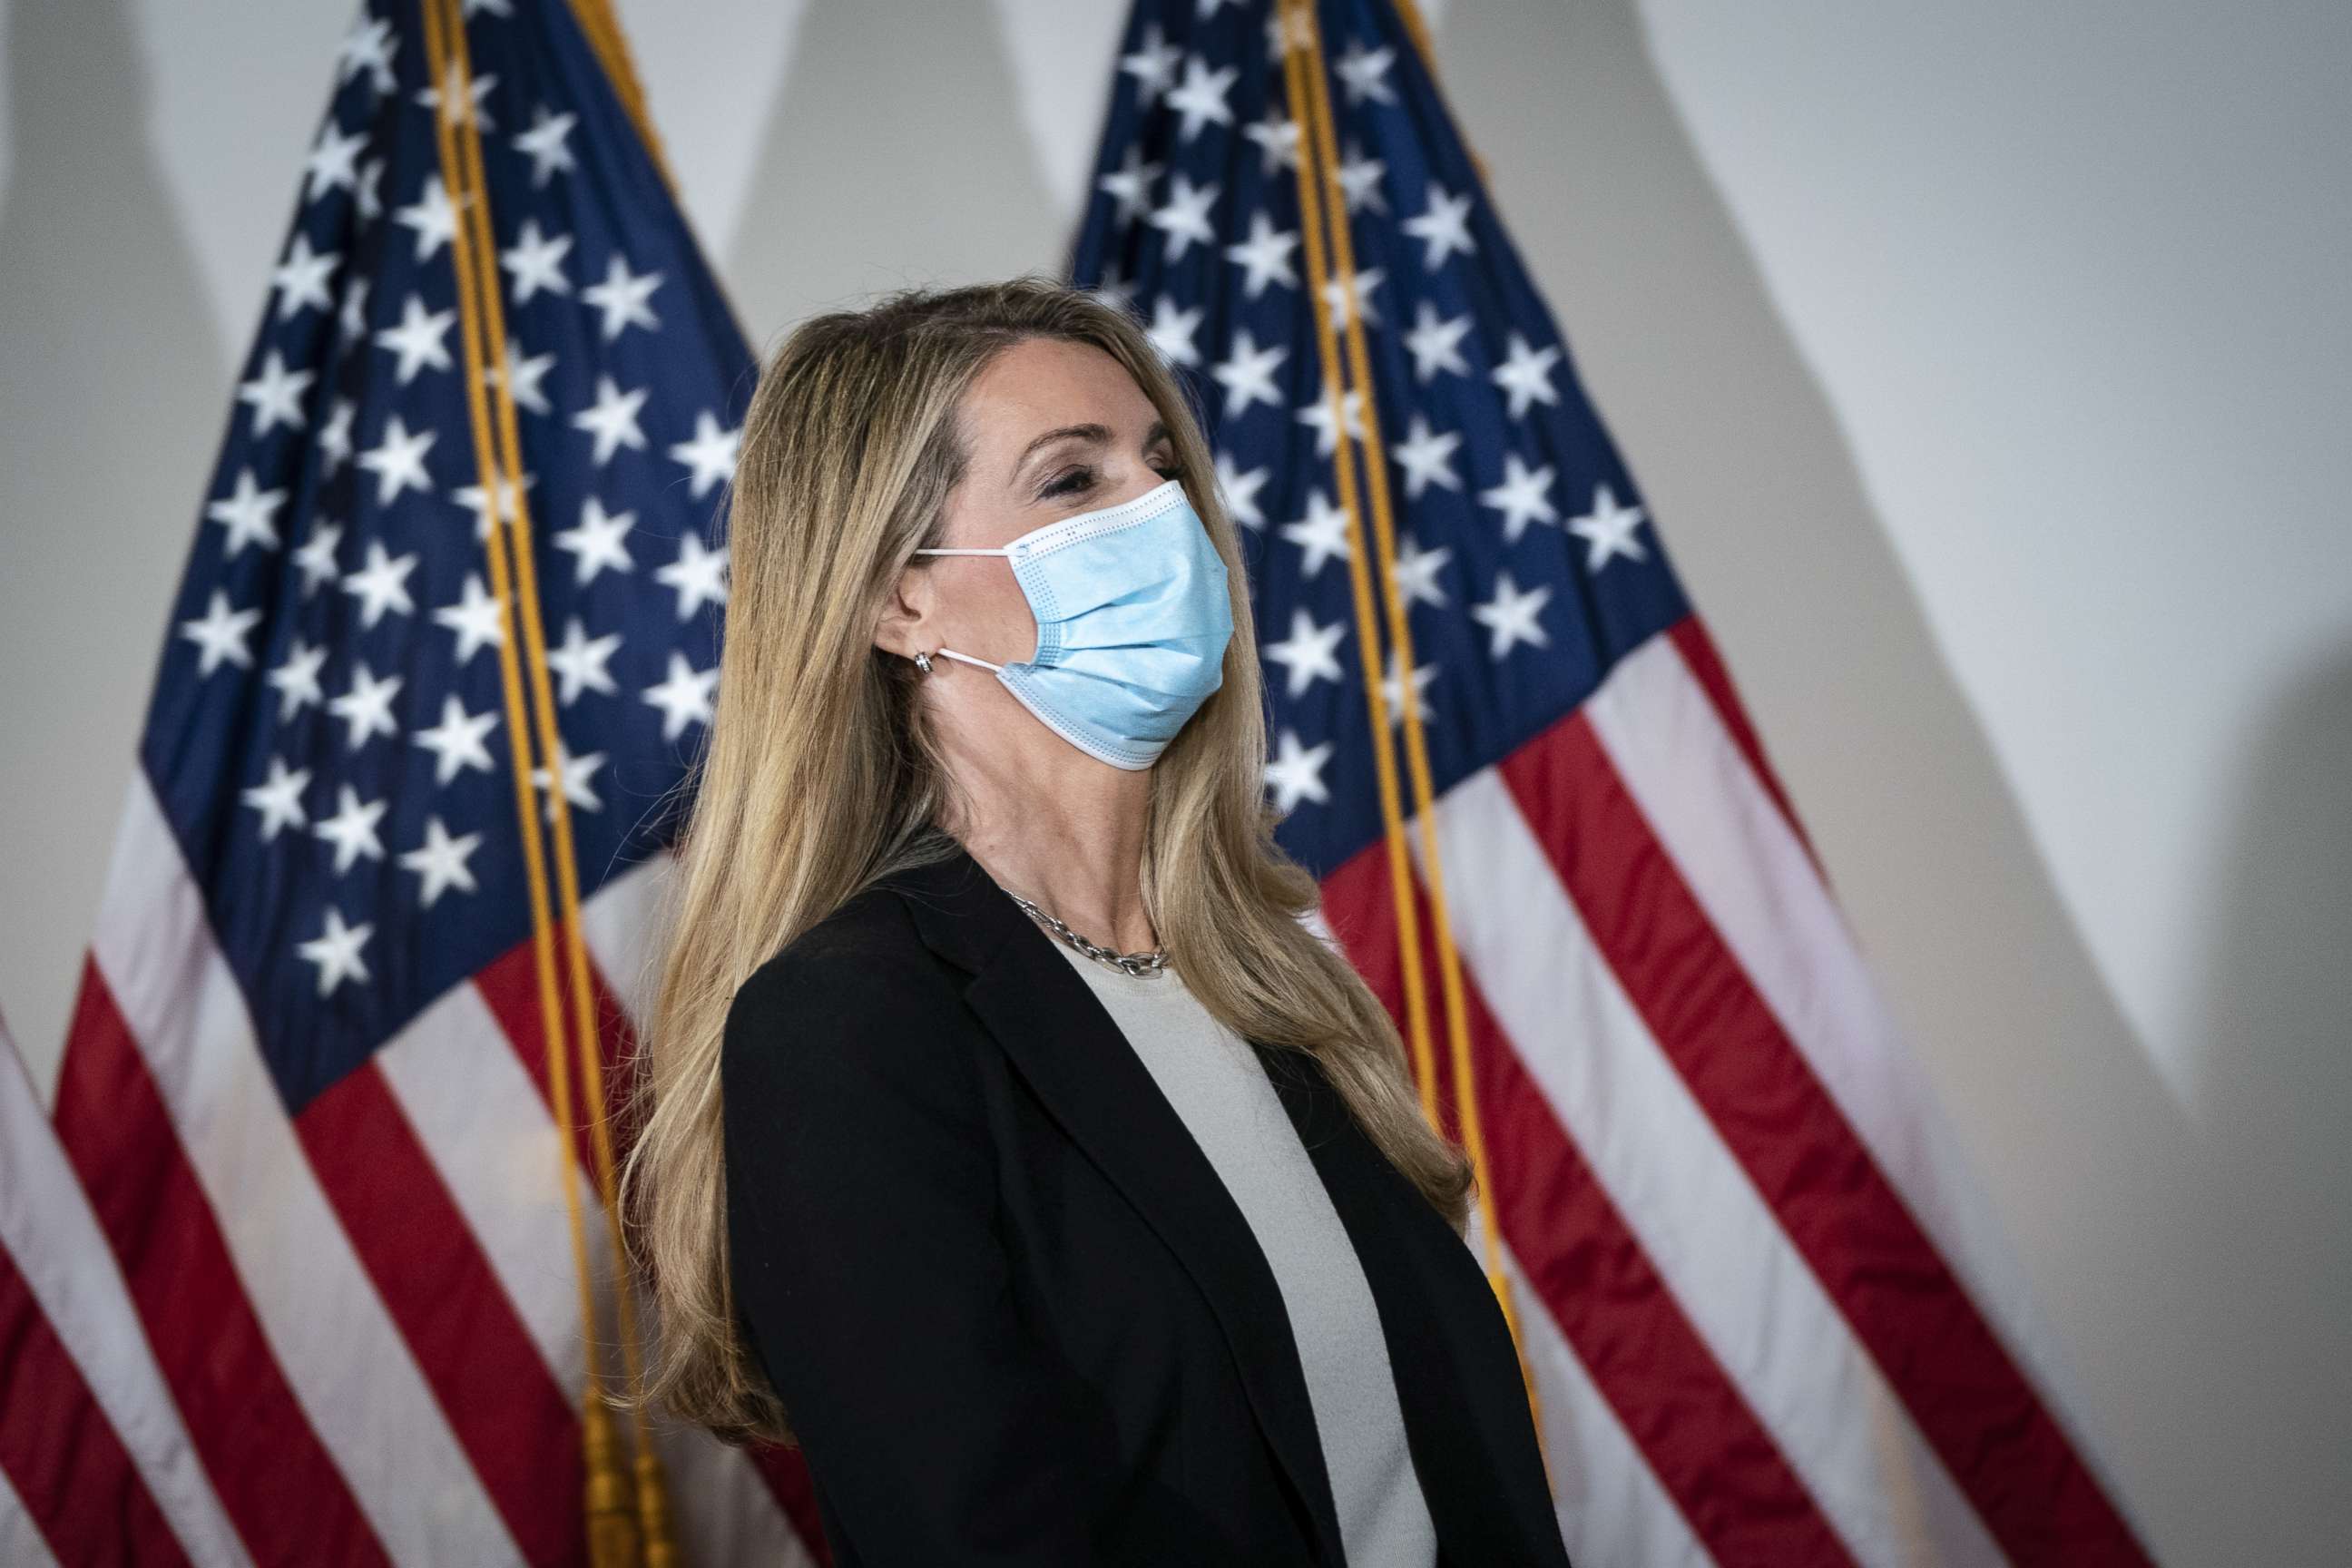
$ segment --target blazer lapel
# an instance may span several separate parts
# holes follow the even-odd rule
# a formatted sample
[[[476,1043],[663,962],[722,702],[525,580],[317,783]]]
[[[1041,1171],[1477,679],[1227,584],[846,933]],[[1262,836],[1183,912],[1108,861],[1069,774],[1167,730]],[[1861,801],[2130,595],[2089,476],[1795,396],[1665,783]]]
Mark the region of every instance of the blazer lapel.
[[[889,878],[902,892],[927,946],[970,973],[964,1000],[999,1041],[1058,1123],[1168,1245],[1196,1281],[1222,1325],[1251,1405],[1284,1471],[1308,1510],[1322,1561],[1344,1563],[1343,1545],[1308,1393],[1278,1285],[1252,1231],[1214,1169],[1091,990],[1050,947],[1052,941],[961,847],[950,858]]]

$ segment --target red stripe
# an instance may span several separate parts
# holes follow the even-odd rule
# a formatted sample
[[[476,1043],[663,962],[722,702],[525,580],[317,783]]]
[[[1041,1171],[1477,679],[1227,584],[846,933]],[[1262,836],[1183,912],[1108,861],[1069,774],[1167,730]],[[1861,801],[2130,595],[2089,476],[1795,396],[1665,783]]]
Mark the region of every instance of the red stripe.
[[[1845,1548],[1737,1386],[1700,1338],[1489,1012],[1466,967],[1463,975],[1475,1090],[1500,1230],[1552,1319],[1693,1531],[1722,1568],[1852,1563]],[[1404,1017],[1401,955],[1385,850],[1376,844],[1324,881],[1325,915],[1354,963],[1401,1025]],[[1433,910],[1417,878],[1414,892],[1441,1079],[1450,1085]]]
[[[95,963],[88,962],[64,1059],[54,1115],[59,1133],[121,1267],[163,1373],[223,1506],[257,1563],[385,1563],[386,1553],[294,1396],[244,1292],[215,1215],[189,1163],[161,1095]]]
[[[1739,700],[1729,671],[1700,618],[1691,614],[1668,629],[1666,635],[1694,679],[1708,697],[1721,722],[1780,813],[1825,888],[1832,887],[1826,871],[1782,784],[1768,760],[1759,735]]]
[[[1574,714],[1505,761],[1499,771],[1630,999],[1715,1126],[2010,1558],[2021,1566],[2146,1563],[2144,1551],[1755,989],[1681,879],[1582,716]]]
[[[68,1564],[183,1563],[189,1560],[84,1378],[7,1251],[0,1247],[0,1367],[7,1368],[7,1397],[0,1402],[0,1466],[55,1559]]]
[[[294,1123],[313,1168],[366,1270],[526,1561],[548,1564],[584,1563],[583,1465],[579,1422],[433,1162],[373,1062],[349,1073],[307,1106]]]
[[[532,944],[526,939],[477,973],[474,983],[552,1116],[536,965]],[[626,1157],[635,1108],[628,1097],[628,1074],[632,1069],[636,1039],[625,1005],[592,958],[590,971],[593,1001],[598,1017],[606,1101],[612,1111],[615,1162]],[[810,1552],[823,1553],[823,1535],[804,1461],[797,1448],[747,1449],[746,1453],[764,1485]],[[574,1152],[583,1172],[593,1171],[593,1134],[581,1110],[581,1085],[575,1069],[572,1085],[575,1110]],[[570,1017],[569,991],[563,992],[566,1020]]]

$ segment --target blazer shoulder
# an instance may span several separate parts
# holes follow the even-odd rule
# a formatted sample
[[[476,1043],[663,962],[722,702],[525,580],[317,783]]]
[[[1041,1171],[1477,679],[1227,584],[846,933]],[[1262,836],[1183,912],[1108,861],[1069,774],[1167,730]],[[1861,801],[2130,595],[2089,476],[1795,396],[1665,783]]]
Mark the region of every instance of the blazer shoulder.
[[[752,972],[738,988],[730,1008],[730,1026],[800,1015],[813,1006],[928,997],[923,983],[930,971],[928,951],[901,900],[888,885],[871,883],[799,934]]]

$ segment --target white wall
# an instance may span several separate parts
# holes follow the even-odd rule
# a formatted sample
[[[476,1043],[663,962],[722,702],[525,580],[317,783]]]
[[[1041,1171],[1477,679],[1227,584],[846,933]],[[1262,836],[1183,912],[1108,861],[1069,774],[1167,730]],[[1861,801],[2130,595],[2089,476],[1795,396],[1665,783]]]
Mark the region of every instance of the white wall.
[[[2333,1562],[2352,1534],[2352,1163],[2341,1152],[2352,1064],[2352,10],[2338,4],[1751,7],[1702,0],[1456,0],[1432,12],[1446,82],[1526,251],[1949,1114],[1975,1158],[2078,1384],[2090,1435],[2166,1562]],[[0,0],[0,1005],[47,1081],[173,583],[347,9],[307,0]],[[812,310],[899,282],[986,276],[1053,263],[1085,183],[1123,6],[1103,0],[621,0],[686,200],[756,342]]]

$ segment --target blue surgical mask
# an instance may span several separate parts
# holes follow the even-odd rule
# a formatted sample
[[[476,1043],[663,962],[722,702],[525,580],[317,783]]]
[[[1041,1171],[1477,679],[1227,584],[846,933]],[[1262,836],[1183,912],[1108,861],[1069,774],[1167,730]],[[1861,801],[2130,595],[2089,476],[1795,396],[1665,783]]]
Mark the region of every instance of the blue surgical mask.
[[[1055,521],[995,549],[923,549],[918,555],[1003,555],[1010,563],[1037,623],[1036,650],[1028,661],[998,665],[943,647],[940,654],[991,670],[1017,700],[1069,743],[1109,764],[1131,771],[1149,767],[1205,700],[1221,687],[1223,657],[1233,626],[1225,566],[1180,480],[1171,479],[1127,502]]]

